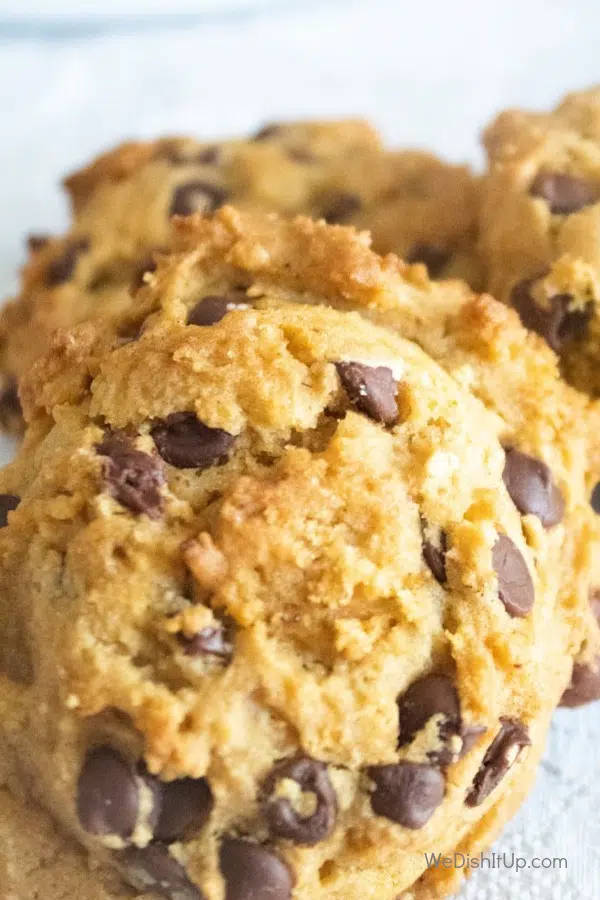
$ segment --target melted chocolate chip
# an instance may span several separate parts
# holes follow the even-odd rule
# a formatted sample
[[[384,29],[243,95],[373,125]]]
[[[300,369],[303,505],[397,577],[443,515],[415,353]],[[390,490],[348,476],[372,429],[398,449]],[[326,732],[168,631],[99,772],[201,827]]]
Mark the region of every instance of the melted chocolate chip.
[[[275,900],[291,900],[294,878],[287,864],[278,856],[264,847],[241,839],[225,838],[222,843],[220,851],[220,867],[226,883],[225,900]]]
[[[132,847],[120,854],[118,859],[125,878],[139,891],[157,893],[169,900],[206,900],[204,893],[190,880],[184,867],[169,853],[168,848],[160,844],[152,844],[144,848]]]
[[[198,419],[194,413],[188,412],[172,414],[157,422],[150,430],[159,454],[166,462],[175,467],[204,469],[225,461],[235,442],[236,437],[221,429],[208,427]]]
[[[418,732],[425,727],[428,721],[435,716],[442,718],[440,735],[446,740],[460,733],[461,722],[459,696],[451,679],[443,675],[427,675],[412,683],[403,695],[398,698],[400,733],[399,747],[410,743]]]
[[[447,547],[447,535],[443,530],[440,534],[440,547],[437,547],[428,540],[424,538],[422,551],[424,559],[435,578],[442,585],[447,582],[446,563],[445,558]]]
[[[532,289],[537,279],[525,279],[514,286],[511,295],[511,303],[519,315],[524,326],[540,335],[555,352],[559,353],[565,341],[572,339],[580,339],[585,335],[592,313],[592,305],[588,304],[585,310],[568,310],[573,298],[568,294],[559,294],[550,298],[545,306],[540,306],[535,300],[532,294]]]
[[[219,145],[213,145],[200,150],[195,157],[195,162],[202,165],[217,165],[220,161],[222,150]]]
[[[259,129],[256,133],[253,138],[254,141],[266,141],[280,136],[282,132],[282,125],[275,123],[269,123]]]
[[[45,283],[48,288],[55,287],[68,281],[74,272],[79,258],[82,253],[89,249],[89,239],[83,238],[78,240],[68,242],[63,248],[61,255],[50,261],[46,269],[45,278]]]
[[[594,488],[590,500],[593,511],[600,515],[600,481]]]
[[[328,224],[342,224],[348,222],[352,217],[356,213],[361,209],[362,205],[361,198],[356,194],[348,192],[342,192],[330,198],[327,204],[321,214]]]
[[[451,258],[451,254],[449,250],[438,245],[423,243],[416,243],[406,257],[407,262],[412,263],[424,263],[431,278],[438,278],[442,273]]]
[[[227,634],[223,626],[219,627],[208,627],[203,629],[197,634],[189,638],[180,634],[179,639],[183,647],[185,654],[191,656],[201,656],[208,655],[215,656],[226,659],[230,659],[233,653],[233,643]]]
[[[466,799],[466,804],[472,807],[480,805],[498,785],[503,778],[516,762],[523,748],[529,746],[531,742],[527,728],[520,721],[502,716],[500,730],[484,756],[481,766],[475,777],[470,791]]]
[[[227,313],[234,310],[241,310],[251,308],[244,293],[239,291],[239,294],[232,293],[231,295],[209,295],[204,297],[190,310],[187,320],[187,325],[210,326],[215,324],[222,320]]]
[[[275,767],[267,778],[263,786],[263,794],[262,809],[272,837],[285,839],[301,845],[314,845],[325,839],[333,830],[337,814],[337,798],[329,777],[326,765],[307,756],[299,756],[294,759],[283,762]],[[315,802],[314,810],[308,815],[304,816],[295,809],[291,800],[276,793],[277,786],[284,780],[296,781],[303,793],[312,794]]]
[[[505,535],[499,535],[492,551],[492,562],[498,578],[498,595],[508,613],[514,617],[524,617],[530,614],[533,608],[535,597],[533,582],[525,560],[513,541]]]
[[[22,410],[19,398],[17,379],[13,376],[6,376],[4,386],[0,394],[0,419],[22,418]]]
[[[99,455],[105,457],[103,471],[104,479],[109,493],[122,505],[135,514],[145,514],[152,518],[160,517],[163,506],[163,499],[160,490],[165,481],[162,463],[157,457],[137,450],[123,434],[107,434],[102,442],[95,447]]]
[[[339,362],[335,364],[342,384],[352,405],[358,410],[377,422],[387,425],[394,425],[398,419],[398,409],[396,397],[397,391],[397,383],[390,369],[382,366],[370,366],[357,362]]]
[[[198,832],[208,821],[214,805],[212,793],[207,779],[184,778],[168,782],[156,781],[159,810],[158,820],[153,833],[154,839],[167,844],[181,840],[187,835]]]
[[[564,692],[559,705],[563,707],[574,708],[600,699],[600,656],[595,660],[587,664],[574,663],[569,687]]]
[[[417,763],[404,762],[400,763],[369,768],[368,774],[375,784],[375,789],[371,796],[371,805],[375,813],[411,829],[418,829],[424,826],[444,799],[445,791],[445,779],[442,773],[435,767]]]
[[[134,769],[119,753],[110,747],[105,746],[94,749],[88,753],[79,777],[77,793],[77,808],[79,820],[83,829],[89,833],[97,835],[117,835],[123,838],[129,838],[135,829],[139,808],[139,788]]]
[[[12,494],[0,494],[0,528],[4,528],[8,523],[8,513],[16,509],[20,502],[20,497]]]
[[[553,214],[568,215],[596,202],[597,198],[597,191],[594,185],[581,178],[557,172],[540,172],[534,180],[530,188],[530,195],[544,199],[547,202]]]
[[[174,191],[170,208],[169,215],[189,216],[195,213],[209,214],[213,212],[225,203],[228,197],[227,191],[219,186],[203,180],[193,180],[179,185]]]
[[[49,243],[50,238],[49,235],[43,234],[31,234],[27,236],[27,246],[30,253],[34,253],[38,252]]]
[[[545,463],[515,449],[508,449],[506,453],[503,479],[509,494],[520,513],[536,515],[546,529],[562,521],[565,507],[563,496],[553,480],[551,471]]]

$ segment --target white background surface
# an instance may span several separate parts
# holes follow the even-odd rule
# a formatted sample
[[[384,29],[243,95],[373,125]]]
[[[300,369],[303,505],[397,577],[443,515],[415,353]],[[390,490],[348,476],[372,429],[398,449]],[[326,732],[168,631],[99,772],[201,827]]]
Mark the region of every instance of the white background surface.
[[[213,136],[246,132],[273,118],[362,114],[373,118],[390,140],[404,145],[428,146],[455,159],[479,160],[477,132],[496,110],[507,105],[549,106],[564,92],[600,81],[600,6],[597,0],[452,0],[446,0],[297,3],[271,0],[269,14],[240,13],[198,23],[174,15],[182,7],[229,9],[261,4],[217,2],[163,3],[164,17],[134,19],[142,6],[155,12],[161,3],[91,3],[0,0],[0,288],[5,295],[14,286],[14,273],[22,257],[22,237],[28,231],[64,228],[66,207],[56,184],[60,176],[104,147],[127,137],[182,132]],[[558,712],[535,793],[498,848],[531,859],[536,856],[568,857],[568,870],[490,871],[476,876],[463,895],[471,900],[599,900],[600,891],[600,716],[598,708],[577,713]],[[126,25],[107,21],[116,10],[129,16]],[[35,6],[40,16],[26,16]]]

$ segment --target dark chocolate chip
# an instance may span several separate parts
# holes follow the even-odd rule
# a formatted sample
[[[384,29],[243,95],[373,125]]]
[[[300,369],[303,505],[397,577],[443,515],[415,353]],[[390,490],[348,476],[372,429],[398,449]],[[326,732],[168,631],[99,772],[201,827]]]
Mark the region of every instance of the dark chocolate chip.
[[[6,376],[4,386],[0,394],[0,419],[5,418],[22,417],[22,410],[18,392],[18,385],[15,376]]]
[[[258,129],[253,138],[254,141],[265,141],[279,136],[282,132],[282,125],[275,123],[270,123]]]
[[[425,538],[423,541],[423,556],[433,575],[440,584],[444,584],[447,580],[446,565],[445,558],[447,547],[447,536],[445,532],[441,530],[440,537],[440,547],[437,547]]]
[[[600,656],[594,661],[588,664],[574,663],[569,687],[564,692],[559,705],[563,707],[574,708],[600,699]]]
[[[222,152],[220,145],[212,145],[201,150],[197,153],[194,159],[194,162],[204,165],[215,165],[219,163]]]
[[[55,287],[68,281],[74,272],[79,258],[82,253],[89,249],[89,239],[83,238],[78,240],[67,242],[59,256],[50,261],[46,269],[45,278],[45,283],[47,287]]]
[[[368,774],[375,784],[375,789],[371,796],[371,806],[375,813],[411,829],[419,829],[424,826],[442,802],[445,794],[445,777],[436,767],[417,763],[403,762],[402,763],[372,767],[368,769]]]
[[[544,527],[548,528],[563,520],[565,506],[563,496],[553,480],[550,468],[541,461],[513,448],[506,451],[503,479],[508,492],[518,510],[523,514],[532,514],[538,517]]]
[[[325,839],[334,828],[337,815],[337,797],[329,777],[326,764],[303,755],[279,764],[270,772],[263,786],[262,810],[272,837],[285,839],[301,845],[314,845]],[[305,817],[295,809],[291,800],[276,793],[278,784],[284,779],[296,782],[303,793],[311,794],[314,798],[314,810]]]
[[[449,250],[438,245],[425,243],[417,243],[411,249],[406,258],[407,262],[412,263],[422,263],[426,265],[429,275],[434,279],[440,276],[452,256]]]
[[[492,551],[492,562],[498,578],[498,594],[507,612],[514,617],[524,617],[530,614],[533,608],[535,596],[532,578],[524,558],[512,540],[505,535],[499,535]]]
[[[471,751],[481,736],[486,733],[487,729],[486,726],[475,724],[467,725],[463,724],[461,727],[460,737],[462,738],[462,748],[460,754],[461,758]]]
[[[131,837],[136,825],[139,808],[139,788],[135,770],[117,751],[110,747],[104,746],[91,750],[86,758],[79,777],[77,792],[77,808],[79,820],[83,829],[89,833],[97,835],[117,835],[123,838]]]
[[[159,809],[158,820],[153,832],[154,839],[167,844],[183,839],[186,835],[198,832],[207,823],[213,808],[213,797],[207,778],[183,778],[169,782],[161,782],[155,779]]]
[[[362,205],[361,198],[356,194],[348,192],[342,192],[330,198],[327,204],[322,211],[322,217],[330,224],[342,224],[348,222],[352,217],[356,213],[361,209]]]
[[[187,325],[210,326],[215,324],[222,320],[227,313],[233,310],[241,310],[250,308],[250,303],[244,301],[246,297],[245,293],[239,291],[239,294],[232,293],[231,295],[209,295],[204,297],[190,310],[187,320]]]
[[[532,287],[537,279],[525,279],[514,286],[511,295],[511,303],[519,315],[524,326],[540,335],[555,352],[559,353],[565,341],[572,339],[581,339],[585,334],[592,315],[592,303],[588,304],[584,310],[568,310],[573,298],[568,294],[559,294],[549,298],[546,306],[542,307],[535,300],[532,294]]]
[[[197,656],[210,655],[230,659],[233,653],[233,644],[224,627],[208,627],[203,629],[197,634],[189,638],[183,635],[179,635],[179,640],[183,647],[185,654],[191,656]]]
[[[45,234],[31,234],[27,236],[27,246],[30,252],[34,253],[38,252],[49,243],[50,236]]]
[[[400,733],[399,746],[404,746],[410,743],[417,733],[426,726],[427,722],[434,716],[444,717],[441,724],[445,738],[449,739],[460,732],[461,719],[458,693],[451,679],[443,675],[427,675],[412,683],[406,691],[398,699]]]
[[[8,523],[8,513],[16,509],[20,502],[20,497],[12,494],[0,494],[0,528],[4,528]]]
[[[523,748],[532,745],[526,725],[517,720],[502,716],[500,730],[486,752],[466,800],[466,804],[472,807],[480,805],[498,785],[517,760]]]
[[[154,272],[157,268],[158,263],[152,254],[148,254],[140,263],[138,268],[132,280],[132,290],[136,290],[142,287],[144,283],[144,276],[148,273]]]
[[[157,893],[169,900],[206,900],[204,893],[190,880],[184,867],[169,852],[166,846],[159,844],[152,844],[144,848],[132,847],[119,854],[118,860],[124,876],[138,891]]]
[[[278,856],[271,851],[261,846],[242,839],[224,838],[220,850],[220,867],[225,880],[225,900],[280,900],[291,900],[294,878],[287,864]]]
[[[547,202],[553,214],[568,215],[596,202],[598,193],[594,185],[584,179],[574,176],[556,172],[540,172],[534,180],[530,188],[530,195],[544,199]]]
[[[163,506],[163,499],[160,489],[165,481],[162,463],[156,456],[137,450],[125,436],[119,433],[107,434],[102,442],[96,446],[97,453],[104,458],[103,475],[109,493],[121,504],[135,514],[145,514],[152,518],[160,517]]]
[[[227,191],[219,186],[203,180],[193,180],[179,185],[174,191],[170,208],[169,215],[189,216],[195,213],[209,214],[213,212],[225,203],[228,197]]]
[[[600,481],[593,489],[590,501],[593,509],[597,514],[600,514]]]
[[[181,412],[172,414],[157,422],[151,430],[158,452],[167,463],[178,468],[191,468],[204,469],[225,461],[235,442],[235,436],[221,429],[208,427],[198,419],[193,412]]]
[[[335,364],[342,384],[352,405],[373,420],[388,425],[393,425],[398,421],[397,391],[397,383],[390,369],[383,366],[371,366],[356,362],[339,362]]]

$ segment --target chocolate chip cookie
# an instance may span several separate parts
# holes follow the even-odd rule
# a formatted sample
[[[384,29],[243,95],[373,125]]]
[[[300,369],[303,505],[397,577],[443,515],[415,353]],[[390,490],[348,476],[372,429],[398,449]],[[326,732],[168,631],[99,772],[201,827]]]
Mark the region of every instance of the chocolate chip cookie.
[[[533,113],[512,110],[502,113],[484,134],[489,163],[482,193],[480,250],[487,270],[488,289],[517,309],[525,325],[539,334],[560,357],[565,377],[579,388],[597,397],[600,392],[600,216],[600,88],[568,96],[552,113]]]
[[[88,325],[58,335],[52,352],[27,376],[22,395],[31,424],[18,458],[0,477],[0,488],[9,498],[0,540],[1,756],[13,782],[28,790],[101,865],[116,870],[135,889],[178,900],[247,900],[268,895],[275,900],[382,900],[440,895],[448,890],[447,872],[426,873],[424,851],[485,846],[527,790],[551,714],[571,676],[572,622],[561,598],[556,556],[565,534],[561,473],[513,463],[508,479],[500,418],[411,341],[364,315],[408,307],[407,297],[424,289],[424,269],[372,254],[366,236],[313,221],[244,216],[228,208],[211,220],[192,219],[183,224],[178,251],[164,258],[141,290],[119,334]]]
[[[262,129],[253,139],[202,143],[187,137],[125,144],[107,153],[65,180],[73,211],[73,224],[67,235],[59,239],[35,235],[29,239],[30,257],[23,273],[21,294],[0,313],[0,425],[13,430],[20,425],[17,381],[47,347],[52,333],[58,328],[104,316],[114,316],[130,306],[130,289],[138,286],[155,264],[155,253],[169,245],[171,215],[208,214],[230,200],[247,209],[277,212],[289,216],[300,212],[335,223],[352,223],[372,230],[377,248],[384,252],[391,250],[426,264],[434,276],[467,275],[476,280],[474,237],[476,182],[465,167],[447,165],[427,153],[384,153],[375,130],[367,123],[350,121],[272,125]]]

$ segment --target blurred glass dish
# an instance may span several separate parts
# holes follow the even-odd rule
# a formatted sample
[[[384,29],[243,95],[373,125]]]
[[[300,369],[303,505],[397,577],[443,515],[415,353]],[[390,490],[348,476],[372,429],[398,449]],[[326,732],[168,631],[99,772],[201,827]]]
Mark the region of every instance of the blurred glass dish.
[[[119,0],[104,0],[100,3],[90,3],[83,0],[58,0],[51,4],[44,0],[22,0],[17,4],[12,0],[0,0],[0,29],[3,24],[36,26],[51,25],[73,26],[82,25],[107,25],[112,22],[119,23],[129,22],[141,19],[145,21],[172,19],[179,16],[202,18],[207,15],[227,15],[239,12],[250,12],[268,9],[274,10],[291,6],[294,0],[130,0],[126,2]]]

